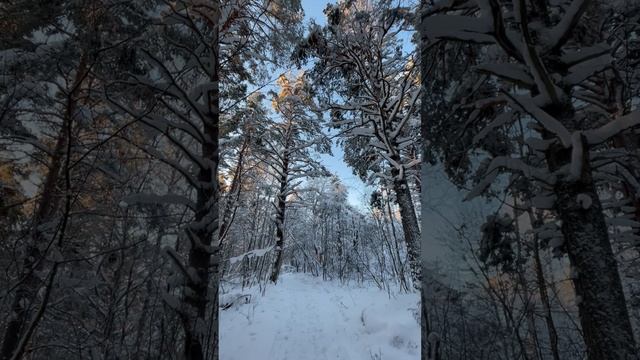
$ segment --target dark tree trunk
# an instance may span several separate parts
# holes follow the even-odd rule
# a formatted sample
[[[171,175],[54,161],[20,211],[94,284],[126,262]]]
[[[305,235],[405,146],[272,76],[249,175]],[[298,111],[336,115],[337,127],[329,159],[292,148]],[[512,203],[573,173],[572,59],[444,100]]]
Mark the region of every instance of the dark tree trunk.
[[[609,238],[602,207],[592,178],[588,155],[588,147],[585,146],[581,179],[574,181],[560,179],[555,186],[557,213],[562,223],[561,230],[565,240],[564,244],[574,273],[573,282],[577,297],[580,320],[589,360],[616,359],[625,360],[638,358],[622,285],[616,261]],[[550,149],[547,158],[551,172],[569,163],[571,157],[570,150],[562,149]],[[578,195],[589,198],[591,203],[589,207],[581,206],[577,199]]]
[[[413,283],[415,288],[419,289],[421,280],[420,243],[421,245],[420,230],[410,190],[407,182],[405,178],[394,181],[394,190],[399,207],[401,220],[405,239],[407,246],[407,254],[409,263],[411,270]],[[392,176],[397,176],[396,171],[392,171]]]
[[[60,164],[62,148],[58,145],[66,143],[66,136],[61,134],[66,132],[62,130],[53,156],[45,182],[40,203],[32,225],[32,234],[31,239],[32,243],[28,245],[21,275],[22,283],[17,287],[11,307],[11,315],[4,334],[2,348],[0,354],[0,359],[5,360],[11,359],[27,322],[31,308],[41,283],[34,273],[41,266],[41,262],[44,255],[37,245],[46,244],[46,237],[39,228],[45,223],[50,220],[56,208],[55,203],[56,186],[59,178]]]
[[[275,220],[276,224],[276,240],[275,255],[276,257],[269,280],[276,284],[279,275],[283,260],[284,240],[284,225],[286,206],[286,199],[288,183],[288,170],[289,164],[286,150],[283,161],[282,171],[279,186],[279,191],[277,197],[276,212],[276,216]]]
[[[613,142],[613,146],[617,148],[623,148],[629,151],[634,152],[640,148],[640,135],[633,133],[628,134],[622,134],[614,138]],[[627,198],[631,201],[631,205],[635,208],[633,215],[633,220],[640,222],[640,197],[636,196],[637,191],[633,188],[635,187],[627,181],[622,181],[620,190],[626,198]],[[629,169],[633,170],[633,174],[636,178],[638,177],[639,165],[635,159],[626,164]],[[636,250],[640,255],[640,242],[636,242]],[[634,234],[640,236],[640,229],[635,229]]]
[[[7,324],[0,353],[0,360],[7,360],[11,358],[17,347],[21,336],[30,314],[32,305],[36,298],[41,282],[34,273],[42,264],[43,258],[46,254],[41,253],[40,247],[48,242],[47,236],[42,230],[42,225],[52,220],[59,207],[60,198],[57,189],[59,183],[63,158],[69,139],[68,128],[77,107],[78,96],[83,82],[87,75],[87,56],[84,52],[81,57],[72,87],[68,95],[64,118],[48,168],[40,200],[31,227],[31,243],[27,245],[26,254],[22,264],[21,283],[17,288],[11,307],[11,317]]]
[[[213,86],[208,93],[208,99],[209,111],[202,120],[205,140],[202,144],[201,155],[206,161],[207,166],[200,169],[198,176],[201,185],[197,190],[197,209],[194,220],[189,229],[191,244],[188,256],[188,267],[196,270],[198,277],[197,281],[188,281],[185,290],[184,298],[188,308],[183,315],[185,332],[185,339],[184,350],[186,359],[193,360],[209,359],[218,360],[218,292],[220,256],[220,247],[218,241],[219,228],[218,189],[217,175],[219,156],[218,142],[219,132],[219,104],[220,100],[219,79],[219,33],[218,24],[214,24],[212,39],[212,49],[213,73],[210,79]],[[210,334],[205,333],[203,325],[208,323],[207,314],[207,308],[211,311]],[[213,291],[209,294],[209,283]]]
[[[199,277],[198,281],[188,281],[187,287],[191,295],[185,294],[185,298],[188,305],[194,308],[195,312],[189,312],[185,337],[185,352],[187,359],[204,359],[205,346],[203,342],[207,340],[201,330],[195,327],[198,322],[206,323],[207,308],[216,313],[218,309],[217,303],[218,299],[217,293],[219,258],[219,245],[214,243],[214,239],[218,233],[217,182],[215,174],[217,170],[217,141],[203,145],[203,157],[208,158],[213,164],[211,168],[200,170],[199,179],[204,186],[197,191],[197,210],[195,220],[191,229],[191,247],[189,251],[188,260],[189,267],[195,269]],[[211,324],[214,332],[212,339],[214,348],[211,349],[216,353],[218,335],[217,330],[217,313],[212,316],[216,324]],[[217,140],[217,124],[205,124],[205,133]],[[211,283],[214,290],[212,294],[208,294],[209,283]]]
[[[341,215],[341,209],[342,208],[338,207],[337,212],[336,227],[337,225],[337,240],[336,238],[337,244],[338,268],[338,272],[340,280],[343,281],[344,279],[344,272],[346,264],[344,259],[343,246],[342,234],[341,223],[342,216]]]

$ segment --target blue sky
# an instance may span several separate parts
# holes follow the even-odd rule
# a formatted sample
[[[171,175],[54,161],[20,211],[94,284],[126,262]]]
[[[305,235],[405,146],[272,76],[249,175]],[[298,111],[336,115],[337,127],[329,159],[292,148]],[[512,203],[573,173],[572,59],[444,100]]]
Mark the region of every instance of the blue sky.
[[[321,0],[302,0],[301,4],[304,10],[306,19],[309,20],[313,18],[318,24],[322,25],[326,24],[324,15],[322,11],[323,11],[327,4],[331,3],[335,3],[335,1]]]

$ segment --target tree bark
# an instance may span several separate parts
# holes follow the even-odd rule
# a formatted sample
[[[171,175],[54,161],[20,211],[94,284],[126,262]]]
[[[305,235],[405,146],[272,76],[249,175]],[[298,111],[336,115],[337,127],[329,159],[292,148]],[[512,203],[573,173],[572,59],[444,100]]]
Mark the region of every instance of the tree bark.
[[[561,179],[555,184],[556,204],[558,216],[562,222],[561,229],[565,241],[565,245],[573,271],[573,282],[576,293],[580,320],[589,360],[614,359],[626,360],[638,358],[622,285],[615,257],[612,250],[601,204],[592,177],[588,154],[588,147],[584,146],[583,164],[581,178],[576,181]],[[570,162],[571,154],[568,149],[550,149],[546,156],[552,172]],[[577,200],[578,195],[590,197],[591,205],[583,207]]]
[[[421,274],[420,247],[420,230],[413,202],[407,181],[404,178],[399,180],[394,181],[394,190],[399,207],[402,226],[407,247],[407,254],[411,270],[414,286],[417,290],[421,288]],[[397,176],[397,170],[393,169],[392,176]]]
[[[214,22],[211,46],[213,66],[210,80],[212,87],[208,92],[208,111],[202,119],[204,136],[206,140],[202,142],[201,155],[208,165],[200,168],[198,179],[201,185],[197,190],[197,209],[194,222],[189,227],[191,246],[188,256],[188,263],[189,269],[195,269],[198,277],[197,281],[188,281],[185,290],[184,296],[187,307],[183,319],[185,334],[184,351],[186,359],[193,360],[209,359],[218,360],[218,294],[220,251],[218,240],[219,229],[218,188],[217,174],[219,157],[218,141],[219,133],[219,107],[220,103],[219,74],[219,24]],[[207,311],[208,307],[211,312],[210,334],[206,334],[204,330],[207,323]],[[210,282],[213,292],[209,294],[209,286]]]
[[[286,206],[286,195],[288,184],[289,159],[287,155],[287,150],[285,150],[283,158],[283,163],[281,176],[279,184],[279,191],[277,197],[276,212],[276,216],[275,220],[276,224],[276,240],[275,255],[276,257],[269,280],[276,284],[279,275],[283,260],[284,238],[284,225]]]
[[[202,147],[202,154],[203,158],[210,160],[210,167],[201,169],[198,178],[203,185],[197,191],[197,209],[195,219],[190,228],[192,244],[188,256],[188,262],[189,268],[195,269],[198,276],[198,281],[188,281],[184,296],[187,304],[194,309],[187,309],[188,315],[185,331],[185,352],[186,358],[195,360],[204,359],[205,345],[207,340],[198,324],[206,324],[206,315],[208,306],[214,312],[212,328],[214,332],[209,340],[213,342],[211,349],[215,354],[211,359],[217,359],[217,348],[218,338],[217,325],[218,297],[217,293],[218,289],[219,247],[214,241],[218,234],[218,189],[216,176],[218,161],[218,148],[217,141],[204,143]],[[210,121],[205,122],[204,131],[211,139],[218,139],[218,114],[214,113]],[[212,294],[208,294],[209,283],[211,283],[214,290]]]

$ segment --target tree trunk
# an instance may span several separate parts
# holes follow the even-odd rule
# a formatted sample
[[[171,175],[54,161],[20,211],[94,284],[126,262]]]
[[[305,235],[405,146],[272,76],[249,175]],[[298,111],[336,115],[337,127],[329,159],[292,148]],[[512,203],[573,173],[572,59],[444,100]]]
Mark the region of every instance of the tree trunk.
[[[533,252],[534,264],[536,275],[537,285],[540,297],[544,310],[544,314],[552,355],[554,360],[560,360],[558,345],[558,337],[555,325],[551,311],[551,307],[546,285],[546,281],[543,273],[542,264],[539,252],[539,241],[538,236],[534,234]],[[538,227],[540,223],[540,218],[534,215],[530,208],[527,210],[533,230]]]
[[[0,353],[0,360],[6,360],[11,358],[17,347],[25,325],[29,317],[32,305],[36,299],[38,290],[41,282],[34,273],[41,266],[43,257],[47,255],[41,252],[40,247],[47,244],[48,240],[41,226],[51,220],[59,206],[59,197],[56,196],[58,183],[60,179],[62,163],[66,145],[69,140],[67,131],[77,107],[77,96],[81,89],[81,85],[87,75],[87,55],[83,52],[78,66],[72,87],[68,95],[64,118],[48,169],[38,206],[31,226],[31,243],[27,245],[26,255],[23,261],[21,280],[11,306],[11,317],[7,324]]]
[[[341,230],[341,207],[339,206],[337,210],[337,216],[336,223],[337,229],[336,236],[337,236],[336,240],[338,263],[338,271],[339,279],[343,282],[344,272],[343,247],[342,235]]]
[[[229,230],[234,219],[241,192],[242,178],[242,174],[244,163],[244,156],[249,146],[248,136],[246,137],[241,147],[238,157],[231,185],[229,191],[228,199],[225,202],[225,204],[220,225],[219,238],[219,242],[223,242]]]
[[[589,360],[614,359],[624,360],[637,358],[634,339],[622,286],[616,262],[609,239],[602,207],[592,178],[588,155],[588,147],[584,146],[584,152],[582,172],[580,179],[576,181],[561,179],[555,184],[556,204],[558,216],[562,222],[561,229],[565,241],[564,245],[567,251],[574,275],[573,282],[576,293],[580,320]],[[552,172],[570,162],[571,151],[566,149],[550,149],[546,156]],[[577,200],[578,195],[590,198],[590,206],[582,206]]]
[[[276,258],[273,267],[270,279],[273,283],[276,283],[279,275],[283,260],[284,240],[284,225],[286,206],[286,195],[288,184],[288,166],[289,166],[287,153],[285,149],[285,154],[283,159],[282,174],[280,179],[279,190],[277,197],[276,212],[276,241],[275,254]]]
[[[398,240],[396,233],[396,229],[393,221],[390,201],[387,198],[386,205],[387,211],[389,215],[390,219],[390,224],[392,232],[394,243],[394,249],[392,250],[389,244],[389,249],[393,263],[394,269],[396,269],[400,282],[401,288],[404,288],[404,290],[409,291],[409,288],[405,276],[404,264],[402,261],[400,254]],[[395,252],[395,260],[394,257],[394,250]],[[397,266],[395,265],[397,261]]]
[[[635,209],[633,213],[633,220],[640,221],[640,197],[637,196],[633,185],[628,182],[630,181],[623,180],[619,189],[622,193],[624,197],[630,200],[631,204]],[[621,134],[614,138],[613,142],[613,146],[617,148],[622,148],[635,153],[640,147],[640,140],[638,134],[631,133],[629,134]],[[628,169],[632,170],[634,177],[638,178],[638,163],[635,161],[631,161],[626,164]],[[635,247],[636,251],[640,254],[640,242],[636,242]],[[635,229],[634,234],[640,236],[640,229]]]
[[[198,276],[198,281],[188,281],[187,290],[184,295],[187,304],[194,309],[187,309],[188,315],[185,332],[185,350],[186,358],[191,360],[204,359],[206,337],[198,323],[205,324],[208,304],[211,301],[211,310],[217,313],[217,294],[219,255],[219,247],[213,243],[214,238],[218,233],[217,185],[215,175],[217,168],[217,142],[203,145],[203,157],[207,156],[213,163],[212,168],[200,170],[199,179],[203,184],[208,184],[197,190],[197,209],[195,221],[191,224],[190,231],[191,246],[188,257],[189,268],[195,269]],[[216,323],[212,325],[214,330],[213,336],[210,340],[214,342],[215,349],[217,347],[217,314],[212,317]],[[217,127],[212,132],[211,125],[206,125],[208,135],[214,132],[217,140]],[[214,290],[212,294],[207,294],[210,281]]]
[[[213,25],[212,50],[213,72],[210,79],[212,87],[208,92],[208,112],[202,119],[204,136],[206,140],[202,142],[201,155],[208,166],[200,168],[198,179],[201,185],[197,190],[197,209],[194,222],[190,226],[188,231],[191,242],[188,258],[188,267],[195,270],[198,276],[197,281],[188,281],[183,295],[188,308],[184,317],[185,338],[184,351],[186,359],[193,360],[209,359],[218,360],[218,293],[220,254],[220,248],[217,237],[219,233],[218,184],[217,175],[219,151],[218,147],[219,127],[219,103],[220,99],[219,80],[219,30],[217,23]],[[207,311],[208,307],[211,312],[210,334],[206,334],[204,324],[207,324]],[[210,282],[213,292],[209,294],[209,286]]]
[[[57,202],[54,197],[59,176],[62,147],[58,145],[66,143],[65,131],[63,129],[58,140],[45,182],[40,203],[33,222],[32,229],[31,243],[27,247],[21,275],[22,283],[17,287],[11,307],[11,315],[4,334],[2,348],[0,352],[0,359],[7,360],[11,358],[18,344],[25,325],[29,317],[31,306],[34,302],[41,282],[34,273],[41,265],[43,255],[38,246],[46,243],[46,237],[40,229],[44,223],[50,220],[57,207],[53,204]]]
[[[416,289],[420,289],[421,285],[421,280],[420,243],[421,239],[420,230],[411,195],[407,181],[404,179],[394,181],[394,189],[399,207],[401,220],[405,239],[407,246],[407,254],[412,274],[412,280]],[[392,177],[398,175],[392,171]]]

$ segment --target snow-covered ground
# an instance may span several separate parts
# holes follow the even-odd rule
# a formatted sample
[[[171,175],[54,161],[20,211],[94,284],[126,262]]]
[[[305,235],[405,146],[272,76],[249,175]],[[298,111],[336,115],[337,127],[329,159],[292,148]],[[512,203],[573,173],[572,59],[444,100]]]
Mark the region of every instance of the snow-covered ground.
[[[258,288],[232,290],[221,296],[221,302],[240,294],[251,294],[251,301],[247,304],[238,304],[226,310],[220,310],[220,360],[369,360],[373,359],[392,360],[419,360],[420,328],[414,314],[419,300],[419,294],[396,294],[391,296],[375,287],[360,287],[354,284],[342,286],[339,282],[323,281],[308,274],[283,273],[276,285],[269,285],[263,297]]]

